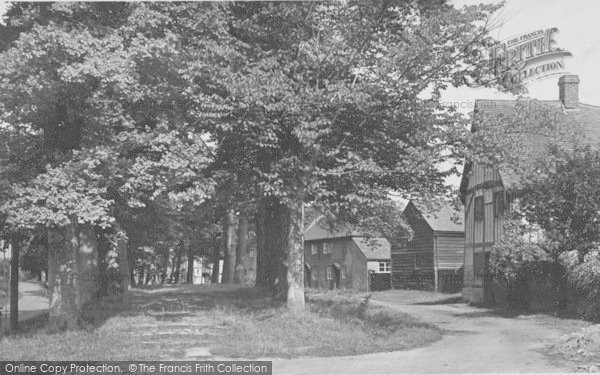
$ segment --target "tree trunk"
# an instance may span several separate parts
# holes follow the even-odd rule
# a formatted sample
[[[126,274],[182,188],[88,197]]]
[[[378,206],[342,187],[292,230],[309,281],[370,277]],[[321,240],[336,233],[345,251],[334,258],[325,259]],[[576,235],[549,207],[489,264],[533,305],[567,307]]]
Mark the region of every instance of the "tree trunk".
[[[215,284],[219,283],[219,268],[221,256],[221,242],[219,241],[217,236],[213,235],[212,240],[212,255],[213,267],[211,275],[211,284]]]
[[[116,251],[118,259],[118,279],[120,286],[122,292],[128,292],[131,287],[132,283],[131,270],[128,247],[129,247],[128,241],[128,237],[126,233],[121,227],[120,225],[116,224],[115,227],[115,241]]]
[[[224,221],[223,233],[224,235],[224,264],[222,282],[229,284],[234,282],[234,277],[236,262],[235,232],[235,220],[236,222],[235,213],[231,210],[229,210]]]
[[[100,277],[99,278],[99,285],[98,296],[106,296],[112,293],[112,274],[111,265],[114,261],[114,257],[111,249],[109,238],[108,239],[109,234],[105,231],[99,228],[96,228],[98,241],[98,269]]]
[[[302,227],[303,229],[302,201],[298,204],[294,205],[287,210],[290,217],[288,222],[287,245],[287,259],[286,263],[287,267],[287,308],[294,311],[299,311],[303,310],[305,305],[304,288],[304,251]]]
[[[13,234],[11,237],[11,248],[12,248],[10,280],[10,331],[14,332],[18,330],[18,310],[19,288],[19,259],[21,243],[21,237],[17,234]]]
[[[168,273],[169,254],[168,247],[165,251],[164,247],[162,251],[161,262],[161,276],[160,285],[164,285],[166,281]]]
[[[267,246],[273,246],[270,250],[270,260],[269,271],[272,282],[273,294],[276,299],[286,300],[288,291],[287,278],[287,268],[289,239],[288,238],[290,219],[289,210],[277,201],[272,207],[271,213],[269,216],[270,222],[268,225],[270,233],[267,239]]]
[[[243,257],[247,254],[248,240],[248,220],[246,215],[241,214],[238,221],[237,234],[237,241],[235,255],[235,260],[234,283],[241,284],[243,280],[245,271],[243,261]]]
[[[267,211],[264,199],[258,201],[255,217],[256,245],[256,268],[255,287],[271,287],[267,277],[268,273],[268,260],[267,235]]]
[[[98,297],[98,293],[100,289],[99,279],[100,279],[98,264],[98,241],[94,227],[90,224],[82,224],[76,226],[77,232],[76,246],[77,252],[77,273],[79,277],[78,300],[78,308],[81,309],[85,304]]]
[[[282,268],[287,246],[287,225],[288,215],[286,215],[285,208],[277,200],[270,198],[262,198],[259,202],[257,212],[256,232],[257,234],[257,258],[256,285],[270,288],[274,291],[274,296],[285,299],[285,272]]]
[[[193,284],[194,280],[194,265],[193,248],[192,243],[190,243],[187,250],[187,268],[186,283],[189,284]]]
[[[143,263],[141,263],[139,267],[140,273],[139,271],[138,277],[137,286],[145,286],[145,281],[146,277],[145,270],[146,272],[145,264]]]
[[[77,274],[77,270],[76,237],[74,225],[71,224],[59,229],[51,229],[48,231],[49,287],[50,294],[49,299],[49,322],[50,328],[55,330],[72,329],[77,327],[79,323],[80,313],[77,303],[78,297],[77,283],[78,279]]]
[[[180,242],[177,248],[176,258],[174,268],[174,284],[178,284],[180,279],[181,261],[181,253],[183,245],[183,244],[184,243]]]

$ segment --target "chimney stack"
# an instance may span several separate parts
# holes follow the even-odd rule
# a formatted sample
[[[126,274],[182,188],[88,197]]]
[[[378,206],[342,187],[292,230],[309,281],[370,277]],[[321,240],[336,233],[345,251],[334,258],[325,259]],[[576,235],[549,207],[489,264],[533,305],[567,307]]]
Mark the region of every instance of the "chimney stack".
[[[565,75],[560,77],[558,82],[559,88],[559,98],[563,105],[565,109],[574,109],[578,107],[578,85],[580,81],[578,75]]]

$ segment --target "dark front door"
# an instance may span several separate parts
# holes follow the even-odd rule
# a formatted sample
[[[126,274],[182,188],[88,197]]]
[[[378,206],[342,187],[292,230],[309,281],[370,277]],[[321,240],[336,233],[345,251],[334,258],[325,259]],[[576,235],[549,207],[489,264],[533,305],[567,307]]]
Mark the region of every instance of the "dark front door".
[[[335,265],[330,265],[332,276],[330,287],[331,290],[339,288],[340,284],[340,269]]]
[[[491,273],[489,261],[490,253],[488,250],[483,253],[483,264],[484,262],[483,269],[484,269],[483,276],[483,283],[484,303],[487,305],[494,305],[496,301],[495,300],[493,290],[493,281]]]
[[[312,277],[311,270],[305,263],[304,268],[304,286],[310,288],[311,288],[311,283]]]

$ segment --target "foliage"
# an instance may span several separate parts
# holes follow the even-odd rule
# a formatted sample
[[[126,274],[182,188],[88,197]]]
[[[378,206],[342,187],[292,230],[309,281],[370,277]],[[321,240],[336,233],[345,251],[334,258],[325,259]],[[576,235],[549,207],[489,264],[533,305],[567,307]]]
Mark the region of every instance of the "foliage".
[[[0,119],[3,123],[0,149],[7,162],[0,175],[8,184],[0,209],[10,229],[52,228],[74,221],[104,227],[119,225],[126,230],[134,249],[153,247],[153,256],[166,255],[179,241],[196,236],[201,222],[208,237],[213,238],[215,218],[194,220],[202,209],[219,216],[228,207],[250,214],[256,200],[269,198],[286,207],[286,213],[297,218],[301,201],[335,213],[340,220],[382,230],[389,237],[404,235],[406,227],[389,197],[390,190],[407,199],[418,193],[425,198],[450,193],[444,181],[456,168],[439,169],[464,146],[466,119],[439,101],[442,89],[486,80],[493,74],[483,53],[495,4],[456,8],[445,1],[379,1],[371,4],[355,1],[320,3],[83,3],[17,4],[9,10],[0,48]],[[301,239],[296,228],[292,238]]]
[[[565,253],[562,259],[567,266],[568,275],[568,279],[577,289],[581,291],[592,301],[597,301],[600,297],[600,252],[597,244],[595,247],[586,254],[581,262],[578,260],[579,256],[578,251],[573,251]]]
[[[542,153],[529,160],[531,168],[522,180],[522,184],[518,192],[518,207],[504,220],[504,236],[495,246],[492,256],[492,264],[496,271],[506,276],[529,275],[539,268],[536,264],[548,262],[564,265],[568,281],[592,301],[598,299],[600,287],[600,259],[598,255],[598,244],[600,240],[600,196],[598,185],[600,178],[600,152],[580,140],[562,140],[548,144]]]
[[[176,210],[189,202],[201,203],[210,192],[211,184],[201,173],[208,163],[208,149],[201,138],[205,130],[197,125],[203,118],[216,116],[207,96],[200,95],[191,72],[199,70],[197,55],[210,48],[211,56],[204,60],[207,66],[218,66],[213,59],[224,48],[215,48],[214,34],[219,32],[219,8],[211,5],[174,5],[165,7],[121,4],[110,6],[88,3],[18,6],[8,14],[8,29],[20,31],[17,39],[13,37],[0,57],[3,62],[0,78],[3,84],[0,93],[6,142],[3,146],[11,157],[9,168],[3,169],[3,178],[18,182],[8,198],[9,204],[3,209],[10,214],[9,223],[21,227],[64,225],[68,217],[74,216],[81,222],[90,222],[105,226],[114,221],[113,209],[117,197],[122,208],[137,207],[146,199],[168,199]],[[11,139],[22,139],[27,145],[16,149]],[[203,22],[215,27],[201,27]]]
[[[440,91],[448,85],[461,85],[465,76],[486,74],[483,61],[466,52],[486,30],[485,20],[496,8],[492,6],[470,7],[458,10],[442,2],[427,3],[383,2],[368,5],[358,2],[299,4],[237,4],[233,6],[233,34],[254,47],[246,53],[253,63],[233,76],[230,87],[232,114],[217,130],[217,139],[224,140],[219,146],[221,162],[233,166],[241,185],[262,195],[273,196],[284,202],[302,199],[316,207],[321,206],[356,217],[360,210],[368,212],[370,206],[387,199],[390,188],[405,196],[419,190],[426,195],[447,192],[442,180],[450,171],[440,172],[435,165],[446,159],[441,151],[447,148],[447,136],[460,122],[460,116],[445,110],[438,102]],[[420,98],[424,91],[431,93],[427,99]]]
[[[515,209],[503,217],[503,234],[499,241],[494,244],[490,257],[490,261],[491,273],[508,278],[514,278],[522,276],[528,264],[532,264],[546,259],[548,255],[545,240],[539,228],[536,230],[534,225],[524,220],[523,215],[518,209]]]
[[[598,188],[598,182],[600,178],[600,151],[594,150],[588,145],[577,144],[572,148],[552,146],[542,161],[538,160],[537,166],[539,171],[523,189],[522,204],[525,216],[528,220],[539,224],[551,241],[556,243],[555,252],[561,253],[572,250],[578,250],[580,261],[600,238],[600,192]]]

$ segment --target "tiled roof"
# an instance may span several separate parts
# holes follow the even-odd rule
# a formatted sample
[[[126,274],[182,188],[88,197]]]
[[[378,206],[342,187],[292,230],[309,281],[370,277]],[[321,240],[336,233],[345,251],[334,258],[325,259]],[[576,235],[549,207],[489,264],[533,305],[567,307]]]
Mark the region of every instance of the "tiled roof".
[[[311,226],[307,229],[304,235],[304,240],[306,241],[324,239],[333,238],[350,237],[348,236],[358,235],[358,233],[352,230],[348,225],[341,223],[337,223],[332,227],[323,217],[317,221]]]
[[[425,206],[417,204],[412,200],[411,203],[416,207],[432,230],[438,232],[464,232],[463,214],[460,210],[456,210],[450,203],[445,201],[434,206],[432,210],[430,210]]]
[[[542,100],[538,102],[562,112],[565,114],[565,121],[560,125],[574,129],[593,147],[600,148],[600,107],[581,103],[579,103],[577,108],[565,110],[560,100]],[[508,117],[516,114],[516,100],[476,100],[475,105],[475,111],[498,116],[504,116]],[[530,134],[525,136],[524,140],[529,152],[535,155],[543,152],[550,139],[548,136]],[[509,168],[499,168],[503,183],[506,188],[517,187],[519,184],[519,176]],[[467,165],[463,174],[467,173],[470,165]]]
[[[391,247],[389,242],[384,238],[377,238],[357,237],[352,238],[358,247],[368,260],[375,260],[390,259],[391,255]]]
[[[596,106],[580,103],[576,109],[564,109],[561,100],[540,100],[539,102],[553,109],[555,109],[564,113],[566,122],[560,125],[570,127],[576,129],[586,136],[586,140],[596,146],[600,146],[600,106]],[[512,116],[516,114],[516,100],[476,100],[475,105],[475,111],[492,115]],[[548,138],[540,135],[531,135],[528,141],[533,148],[539,149],[543,149],[548,142]]]

